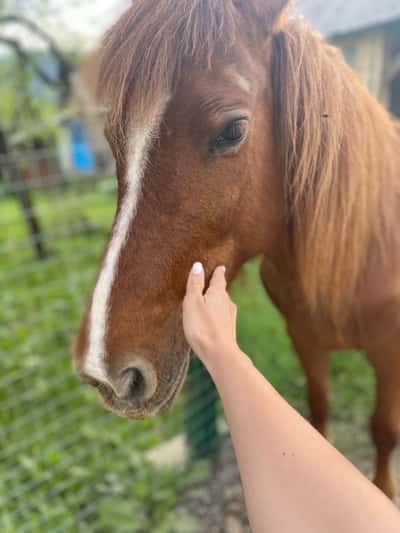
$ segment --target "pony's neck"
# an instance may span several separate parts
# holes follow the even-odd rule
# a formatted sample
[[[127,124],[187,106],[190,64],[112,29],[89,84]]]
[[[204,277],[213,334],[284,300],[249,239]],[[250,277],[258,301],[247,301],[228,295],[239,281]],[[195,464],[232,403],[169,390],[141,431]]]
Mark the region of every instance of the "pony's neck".
[[[286,185],[286,206],[291,243],[290,248],[296,271],[310,307],[315,311],[321,308],[337,322],[345,318],[371,249],[376,242],[382,251],[387,247],[386,237],[392,220],[397,194],[396,170],[400,167],[396,152],[399,148],[399,128],[381,105],[371,96],[345,62],[340,52],[302,22],[291,22],[273,38],[272,70],[274,125],[281,165]]]

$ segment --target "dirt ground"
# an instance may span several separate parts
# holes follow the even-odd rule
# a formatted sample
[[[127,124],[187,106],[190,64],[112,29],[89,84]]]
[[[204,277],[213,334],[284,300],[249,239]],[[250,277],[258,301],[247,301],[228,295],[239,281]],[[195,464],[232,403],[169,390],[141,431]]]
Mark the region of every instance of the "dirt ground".
[[[211,481],[195,486],[187,492],[180,506],[180,512],[191,517],[190,528],[187,521],[185,533],[234,533],[250,533],[239,475],[230,439],[226,438],[223,443],[220,455],[214,466],[214,474]],[[355,424],[333,422],[330,428],[330,440],[343,453],[366,475],[371,478],[373,470],[374,451],[366,429]],[[400,490],[400,450],[396,457],[396,474]],[[400,506],[400,496],[397,502]]]

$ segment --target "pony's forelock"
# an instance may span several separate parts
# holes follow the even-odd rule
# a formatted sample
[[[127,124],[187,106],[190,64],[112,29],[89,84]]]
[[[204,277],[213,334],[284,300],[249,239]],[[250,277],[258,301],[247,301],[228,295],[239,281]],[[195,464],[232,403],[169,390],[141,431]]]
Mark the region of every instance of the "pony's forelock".
[[[108,116],[109,134],[116,139],[115,145],[118,149],[127,141],[127,125],[143,118],[154,103],[171,95],[180,76],[181,69],[187,59],[193,67],[210,68],[215,52],[226,53],[235,45],[238,35],[257,41],[257,48],[266,31],[270,31],[287,10],[291,0],[270,0],[266,3],[262,0],[135,0],[132,4],[106,35],[103,41],[99,83],[99,95],[103,103],[110,111]],[[130,116],[132,102],[134,105],[134,117]]]
[[[207,67],[211,64],[211,59],[217,48],[228,50],[235,42],[237,30],[238,12],[233,0],[154,0],[136,0],[132,4],[106,36],[103,42],[99,88],[101,98],[109,109],[108,124],[113,136],[117,136],[119,146],[126,141],[126,133],[129,123],[141,120],[154,103],[171,93],[177,80],[184,61],[190,58],[191,63]],[[129,105],[134,101],[134,109]],[[130,112],[135,113],[132,118]]]

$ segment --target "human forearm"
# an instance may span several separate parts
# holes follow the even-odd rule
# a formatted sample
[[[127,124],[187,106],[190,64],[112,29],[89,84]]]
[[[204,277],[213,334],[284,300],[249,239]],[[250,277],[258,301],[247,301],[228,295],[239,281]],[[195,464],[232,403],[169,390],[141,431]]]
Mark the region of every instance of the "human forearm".
[[[236,309],[226,291],[225,268],[219,268],[213,273],[208,290],[204,293],[205,275],[202,265],[197,262],[189,276],[186,295],[183,305],[183,324],[187,340],[209,370],[221,395],[239,463],[253,533],[398,533],[400,529],[400,515],[395,507],[297,413],[285,401],[254,367],[248,357],[239,351],[236,341]]]
[[[215,354],[205,358],[207,365],[222,398],[241,472],[249,515],[254,533],[314,533],[338,533],[375,533],[380,530],[388,533],[400,531],[400,516],[395,507],[297,413],[279,395],[254,367],[248,358],[237,349],[237,353]]]

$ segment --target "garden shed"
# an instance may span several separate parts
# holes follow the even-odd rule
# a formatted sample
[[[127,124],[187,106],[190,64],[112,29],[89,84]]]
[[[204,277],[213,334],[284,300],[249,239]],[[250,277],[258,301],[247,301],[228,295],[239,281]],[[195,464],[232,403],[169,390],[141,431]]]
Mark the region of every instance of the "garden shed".
[[[333,0],[328,3],[321,0],[300,0],[296,11],[300,13],[335,44],[341,48],[349,64],[358,73],[365,84],[391,111],[400,116],[400,2],[393,0],[354,0],[350,1],[342,0]]]

